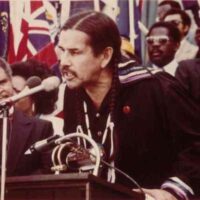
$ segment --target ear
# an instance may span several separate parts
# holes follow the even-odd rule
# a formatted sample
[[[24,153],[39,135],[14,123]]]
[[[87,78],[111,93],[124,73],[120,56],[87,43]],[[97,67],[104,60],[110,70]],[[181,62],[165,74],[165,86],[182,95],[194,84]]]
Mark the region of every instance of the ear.
[[[102,57],[101,68],[105,68],[107,66],[111,59],[113,54],[113,48],[111,47],[106,47],[103,52],[102,55]]]

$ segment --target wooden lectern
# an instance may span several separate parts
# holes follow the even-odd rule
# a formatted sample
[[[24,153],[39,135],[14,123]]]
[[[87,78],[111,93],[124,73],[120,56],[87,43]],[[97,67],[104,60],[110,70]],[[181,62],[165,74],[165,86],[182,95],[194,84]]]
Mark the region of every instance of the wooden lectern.
[[[6,179],[6,195],[5,193],[6,200],[80,200],[124,200],[128,199],[137,200],[141,200],[145,199],[143,195],[136,193],[125,187],[121,185],[117,184],[112,184],[105,181],[100,178],[87,173],[69,173],[71,174],[48,175],[40,175],[17,177],[11,177]]]

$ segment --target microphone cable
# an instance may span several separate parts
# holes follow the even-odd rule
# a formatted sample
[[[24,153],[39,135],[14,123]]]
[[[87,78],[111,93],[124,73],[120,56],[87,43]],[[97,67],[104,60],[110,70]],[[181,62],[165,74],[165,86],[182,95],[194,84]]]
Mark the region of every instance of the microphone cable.
[[[114,169],[114,170],[128,179],[135,185],[136,185],[139,190],[140,190],[141,194],[143,194],[145,197],[145,193],[141,186],[138,184],[136,180],[135,180],[130,176],[129,175],[118,168],[114,166],[113,166],[109,163],[102,159],[101,162],[107,166]]]

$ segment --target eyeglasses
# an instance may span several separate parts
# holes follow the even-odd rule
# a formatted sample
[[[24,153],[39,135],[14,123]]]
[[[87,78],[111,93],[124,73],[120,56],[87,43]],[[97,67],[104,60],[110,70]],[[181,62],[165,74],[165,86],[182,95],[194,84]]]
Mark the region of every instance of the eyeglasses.
[[[169,37],[164,35],[159,35],[161,36],[150,36],[146,37],[146,40],[147,44],[151,45],[152,44],[156,42],[162,45],[166,44],[170,39]]]

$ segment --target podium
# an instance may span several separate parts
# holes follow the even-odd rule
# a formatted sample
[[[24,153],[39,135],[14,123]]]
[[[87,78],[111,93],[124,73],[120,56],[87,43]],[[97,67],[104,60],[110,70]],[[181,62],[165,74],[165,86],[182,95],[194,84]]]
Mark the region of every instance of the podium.
[[[20,177],[8,177],[6,180],[6,190],[5,199],[8,200],[80,200],[124,200],[128,199],[137,200],[141,200],[145,199],[143,195],[136,193],[125,187],[121,185],[117,184],[111,184],[100,178],[87,173],[69,173],[71,174],[47,175],[22,176]]]

